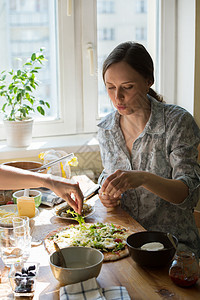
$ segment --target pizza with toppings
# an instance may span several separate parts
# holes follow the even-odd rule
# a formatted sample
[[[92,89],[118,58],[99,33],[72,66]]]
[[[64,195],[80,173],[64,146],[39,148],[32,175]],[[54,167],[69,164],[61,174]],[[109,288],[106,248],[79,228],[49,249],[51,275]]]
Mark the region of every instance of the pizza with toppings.
[[[70,246],[82,246],[95,248],[101,251],[104,255],[104,261],[113,261],[128,256],[129,252],[126,243],[127,236],[131,234],[129,230],[119,225],[114,224],[102,223],[83,223],[85,224],[70,225],[56,230],[52,232],[47,235],[44,241],[45,247],[49,254],[55,251],[54,242],[56,242],[60,249]]]

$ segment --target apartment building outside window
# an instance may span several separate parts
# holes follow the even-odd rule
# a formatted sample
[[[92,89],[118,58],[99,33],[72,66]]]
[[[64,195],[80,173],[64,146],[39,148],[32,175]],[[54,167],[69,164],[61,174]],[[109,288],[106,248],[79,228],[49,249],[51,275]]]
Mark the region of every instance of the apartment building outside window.
[[[98,0],[97,14],[113,14],[115,10],[115,1],[106,0],[102,1],[103,0],[99,1]]]

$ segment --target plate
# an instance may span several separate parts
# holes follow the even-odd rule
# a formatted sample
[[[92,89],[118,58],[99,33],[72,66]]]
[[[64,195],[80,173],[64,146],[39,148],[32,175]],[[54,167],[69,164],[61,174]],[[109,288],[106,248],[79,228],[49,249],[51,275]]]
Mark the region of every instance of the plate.
[[[59,205],[54,208],[54,214],[57,218],[58,217],[62,219],[69,220],[76,220],[72,217],[64,216],[59,214],[59,211],[71,209],[72,208],[68,205],[70,204],[63,203]],[[83,206],[85,209],[89,209],[88,213],[85,214],[85,216],[81,216],[85,218],[90,216],[94,214],[95,210],[94,206],[93,206],[89,204],[84,203]]]
[[[12,213],[16,213],[16,217],[18,217],[18,213],[17,204],[7,204],[9,205],[4,205],[0,206],[0,210],[2,209],[7,211],[9,214],[9,212]],[[35,216],[32,218],[29,219],[31,220],[38,216],[39,215],[39,211],[36,207],[35,210]],[[9,218],[9,215],[8,216]]]

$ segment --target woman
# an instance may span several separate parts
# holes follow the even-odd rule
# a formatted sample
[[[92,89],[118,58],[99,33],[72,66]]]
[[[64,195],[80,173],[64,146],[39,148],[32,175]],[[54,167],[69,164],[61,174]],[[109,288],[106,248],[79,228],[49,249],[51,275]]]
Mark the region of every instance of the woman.
[[[99,179],[101,185],[100,198],[105,207],[115,207],[120,200],[122,208],[126,210],[129,214],[148,230],[158,230],[174,234],[179,239],[179,248],[192,250],[196,255],[200,256],[200,239],[193,215],[193,209],[198,201],[198,192],[200,184],[200,168],[197,162],[197,147],[200,142],[200,131],[193,118],[187,111],[180,107],[164,103],[161,97],[150,87],[154,84],[153,62],[147,50],[141,44],[130,42],[120,44],[114,49],[105,61],[103,67],[103,77],[108,94],[116,110],[104,118],[99,125],[98,137],[104,169]]]
[[[35,188],[44,187],[49,189],[69,203],[69,204],[77,213],[81,214],[83,203],[83,195],[80,189],[78,184],[74,184],[70,183],[67,179],[60,177],[47,174],[36,173],[21,169],[9,166],[0,165],[0,190],[18,189]],[[75,197],[75,202],[71,197],[71,193],[73,193]]]

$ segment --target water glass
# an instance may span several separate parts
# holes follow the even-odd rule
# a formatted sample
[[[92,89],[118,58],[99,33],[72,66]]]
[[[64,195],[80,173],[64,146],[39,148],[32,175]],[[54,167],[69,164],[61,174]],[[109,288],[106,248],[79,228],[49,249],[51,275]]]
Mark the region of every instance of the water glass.
[[[16,218],[11,217],[7,217],[0,221],[0,251],[1,257],[3,261],[6,266],[9,266],[14,263],[23,261],[23,257],[25,245],[26,230],[25,229],[25,223],[23,219],[17,218],[19,220],[13,220]]]
[[[23,261],[25,261],[29,258],[31,247],[32,238],[30,234],[30,228],[29,224],[30,220],[29,217],[25,216],[21,216],[19,217],[15,217],[13,220],[13,226],[19,226],[23,224],[24,224],[25,230],[25,244],[23,254]]]

